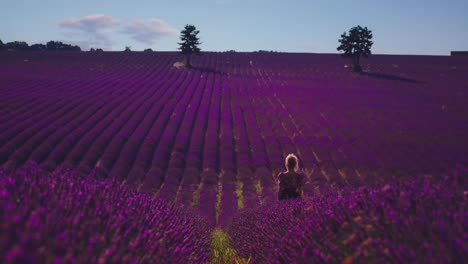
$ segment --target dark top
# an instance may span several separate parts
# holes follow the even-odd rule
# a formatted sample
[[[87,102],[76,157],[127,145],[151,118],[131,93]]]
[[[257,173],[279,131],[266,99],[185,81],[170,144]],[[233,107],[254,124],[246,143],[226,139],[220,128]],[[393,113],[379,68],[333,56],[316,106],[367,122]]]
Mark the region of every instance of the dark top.
[[[300,198],[302,193],[302,188],[304,184],[305,178],[306,177],[302,174],[290,171],[288,172],[282,172],[278,175],[279,183],[279,198],[280,200],[293,198]]]

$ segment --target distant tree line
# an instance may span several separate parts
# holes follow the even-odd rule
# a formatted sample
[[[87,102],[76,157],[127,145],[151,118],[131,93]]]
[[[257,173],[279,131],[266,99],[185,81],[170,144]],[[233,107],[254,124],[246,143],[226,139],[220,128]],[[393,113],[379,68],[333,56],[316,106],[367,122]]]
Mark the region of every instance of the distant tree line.
[[[373,35],[372,31],[365,27],[358,26],[352,27],[348,32],[344,32],[339,40],[340,45],[338,46],[337,50],[343,52],[340,54],[344,57],[352,59],[353,64],[351,69],[356,72],[362,72],[362,68],[360,64],[361,57],[369,57],[372,53],[371,48],[374,43],[372,42]],[[46,45],[42,44],[34,44],[30,46],[25,41],[15,41],[6,43],[4,44],[0,39],[0,50],[16,50],[23,51],[27,50],[38,51],[81,51],[81,47],[67,44],[57,41],[49,41]],[[181,32],[179,45],[179,49],[186,57],[186,67],[192,67],[191,62],[191,56],[194,54],[199,54],[201,51],[200,47],[201,42],[198,36],[199,32],[194,25],[187,24]],[[277,51],[258,50],[259,53],[272,53]],[[101,52],[104,50],[91,48],[89,52]],[[465,54],[468,52],[452,52],[451,55],[458,55]],[[128,53],[132,51],[130,46],[126,46],[124,51]],[[143,51],[147,52],[152,52],[152,49],[148,48]],[[233,49],[227,52],[235,52]]]
[[[259,50],[255,52],[262,53],[278,53],[278,51],[270,50]]]
[[[48,41],[45,45],[40,43],[30,45],[26,42],[22,41],[16,41],[4,43],[0,39],[0,50],[4,50],[27,51],[81,51],[80,46],[63,43],[59,41]]]
[[[468,51],[451,51],[450,55],[453,56],[468,56]]]

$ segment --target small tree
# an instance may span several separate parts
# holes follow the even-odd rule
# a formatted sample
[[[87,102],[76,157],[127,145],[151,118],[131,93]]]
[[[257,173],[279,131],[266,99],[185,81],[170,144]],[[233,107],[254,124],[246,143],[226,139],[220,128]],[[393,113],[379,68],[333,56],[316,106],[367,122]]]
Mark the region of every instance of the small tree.
[[[29,44],[23,41],[12,41],[14,42],[9,42],[4,45],[4,47],[8,50],[25,51],[29,49]]]
[[[60,50],[62,48],[63,44],[62,42],[50,41],[46,43],[46,46],[47,50],[52,50],[50,51],[56,50]]]
[[[374,44],[371,40],[373,36],[371,30],[367,29],[367,27],[361,28],[363,27],[359,26],[354,27],[349,30],[348,35],[345,31],[341,36],[341,39],[339,39],[340,45],[337,49],[339,51],[343,51],[342,56],[349,57],[353,59],[353,71],[362,71],[360,64],[360,56],[367,57],[371,54],[371,46]]]
[[[148,48],[143,51],[145,52],[150,52],[154,51],[150,48]]]
[[[131,52],[131,47],[130,46],[126,46],[124,51],[127,52]]]
[[[1,51],[4,47],[4,44],[0,39],[0,49]]]
[[[187,67],[192,67],[190,59],[192,54],[197,54],[201,51],[199,47],[200,44],[199,39],[197,35],[199,34],[199,30],[196,30],[196,27],[192,25],[187,24],[181,32],[180,38],[182,42],[177,43],[181,46],[177,49],[180,49],[183,54],[186,55],[186,63]]]
[[[45,51],[46,49],[46,45],[39,43],[35,44],[34,44],[29,47],[29,50],[34,51]]]
[[[45,46],[47,50],[52,51],[81,51],[81,49],[79,46],[63,43],[59,41],[48,41]]]

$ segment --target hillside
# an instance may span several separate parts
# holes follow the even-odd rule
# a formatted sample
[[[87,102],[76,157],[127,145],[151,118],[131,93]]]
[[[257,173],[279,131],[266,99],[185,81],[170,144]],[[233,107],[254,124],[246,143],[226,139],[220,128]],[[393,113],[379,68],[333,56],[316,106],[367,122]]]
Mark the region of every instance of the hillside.
[[[336,55],[326,54],[254,53],[207,53],[192,60],[197,69],[176,69],[172,64],[183,59],[178,53],[164,52],[45,53],[37,52],[1,52],[0,60],[0,164],[9,171],[33,160],[50,172],[60,166],[75,168],[85,175],[95,169],[100,176],[125,181],[143,191],[167,200],[198,208],[213,222],[221,224],[239,208],[248,208],[277,199],[273,176],[283,169],[283,157],[292,151],[298,154],[308,179],[305,194],[310,195],[318,191],[317,186],[325,183],[336,187],[380,184],[391,176],[405,177],[421,174],[437,176],[459,165],[467,166],[468,132],[468,99],[466,95],[468,84],[468,59],[461,57],[376,55],[363,62],[364,75],[353,74],[345,67],[346,61]]]

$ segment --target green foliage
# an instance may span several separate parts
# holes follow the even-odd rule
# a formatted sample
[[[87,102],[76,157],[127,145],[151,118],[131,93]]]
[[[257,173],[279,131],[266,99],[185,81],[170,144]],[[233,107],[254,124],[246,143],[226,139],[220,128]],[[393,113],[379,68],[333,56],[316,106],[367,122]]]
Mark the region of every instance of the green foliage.
[[[230,246],[228,234],[221,230],[217,229],[212,232],[212,245],[213,257],[211,263],[214,264],[229,264],[233,263],[238,264],[249,264],[252,258],[243,258],[239,257],[234,249]]]
[[[130,46],[126,46],[124,51],[127,52],[131,52],[131,47]]]
[[[47,50],[58,50],[60,46],[61,45],[57,42],[53,41],[50,41],[46,43],[46,46]]]
[[[199,204],[200,194],[203,187],[203,182],[200,182],[198,187],[196,191],[193,193],[193,197],[191,205],[192,208],[197,208]]]
[[[223,190],[223,185],[221,181],[218,181],[217,187],[216,202],[215,207],[215,211],[216,215],[215,216],[216,222],[217,224],[219,220],[219,216],[221,212],[221,206]]]
[[[259,198],[260,204],[263,204],[262,197],[263,187],[262,187],[260,179],[258,179],[254,181],[254,187],[255,185],[256,192]]]
[[[199,34],[199,30],[197,30],[195,26],[187,24],[181,32],[180,38],[181,42],[177,43],[181,46],[178,49],[187,57],[187,61],[186,65],[191,68],[190,57],[191,55],[200,53],[201,49],[200,50],[199,46],[201,43],[197,35]]]
[[[236,193],[238,208],[240,209],[244,208],[244,204],[243,189],[243,183],[241,181],[237,181],[236,184]]]
[[[59,50],[62,51],[81,51],[81,48],[78,46],[64,43],[57,41],[49,41],[46,45],[39,43],[34,44],[30,46],[26,42],[22,41],[12,41],[14,42],[9,42],[5,44],[1,43],[0,45],[1,47],[7,50],[24,51],[46,51],[44,50],[55,51]]]
[[[29,47],[29,50],[36,51],[45,51],[47,49],[46,45],[42,44],[38,43],[40,44],[34,44]]]
[[[150,52],[154,51],[150,48],[146,49],[145,48],[144,52]]]
[[[5,48],[8,50],[13,50],[24,51],[29,49],[29,44],[23,41],[12,41],[14,42],[9,42],[5,44]]]
[[[364,28],[358,25],[358,26],[351,28],[348,33],[344,32],[341,36],[341,39],[339,39],[340,45],[337,49],[339,51],[343,51],[342,56],[352,58],[354,61],[353,71],[360,71],[361,69],[359,62],[361,56],[368,57],[371,53],[371,48],[373,44],[372,40],[372,31],[365,27]]]
[[[79,46],[67,44],[63,43],[59,41],[50,41],[46,43],[46,49],[52,51],[81,51],[81,49]]]

